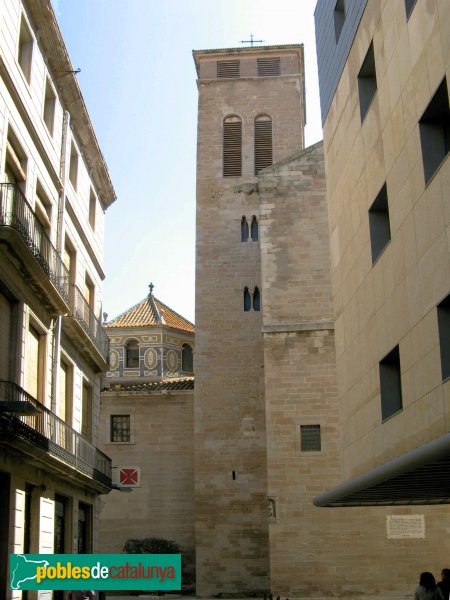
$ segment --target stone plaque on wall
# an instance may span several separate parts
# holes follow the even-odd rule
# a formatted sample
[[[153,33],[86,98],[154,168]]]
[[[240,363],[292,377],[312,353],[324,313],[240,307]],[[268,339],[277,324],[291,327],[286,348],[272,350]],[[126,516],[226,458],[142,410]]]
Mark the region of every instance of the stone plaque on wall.
[[[421,539],[425,538],[425,519],[423,514],[416,514],[412,515],[386,515],[386,530],[388,539]]]

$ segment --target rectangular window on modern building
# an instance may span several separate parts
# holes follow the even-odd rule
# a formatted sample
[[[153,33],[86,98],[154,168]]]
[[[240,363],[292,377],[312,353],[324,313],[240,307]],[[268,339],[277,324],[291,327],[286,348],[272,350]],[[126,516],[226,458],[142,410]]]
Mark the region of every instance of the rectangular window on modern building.
[[[240,74],[240,63],[237,59],[232,61],[217,61],[217,78],[239,78]]]
[[[301,452],[316,451],[321,451],[321,434],[320,425],[300,425],[301,447]]]
[[[408,20],[412,12],[417,1],[418,0],[405,0],[405,5],[406,17]]]
[[[426,185],[430,180],[443,162],[450,150],[450,115],[449,100],[446,77],[444,78],[427,107],[419,122],[419,127],[421,143],[424,174]]]
[[[450,294],[437,306],[438,325],[440,349],[441,365],[442,379],[443,381],[450,378]]]
[[[372,264],[375,263],[391,239],[388,200],[386,184],[384,184],[370,208],[369,211],[369,222],[372,258]]]
[[[402,410],[402,397],[401,374],[399,348],[398,344],[393,350],[380,361],[379,365],[380,385],[381,403],[382,421],[384,421],[398,412]]]
[[[338,43],[341,33],[345,20],[345,4],[344,0],[337,0],[335,6],[334,11],[334,15],[335,35],[336,43]]]
[[[358,75],[358,85],[361,121],[363,121],[371,104],[377,90],[377,83],[373,42],[371,42],[368,50]]]
[[[131,437],[130,434],[130,415],[111,415],[110,420],[110,442],[130,442]]]

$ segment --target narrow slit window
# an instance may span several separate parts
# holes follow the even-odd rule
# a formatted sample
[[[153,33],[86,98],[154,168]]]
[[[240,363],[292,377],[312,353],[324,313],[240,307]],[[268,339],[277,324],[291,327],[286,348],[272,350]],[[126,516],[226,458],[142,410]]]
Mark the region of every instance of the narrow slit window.
[[[257,59],[257,66],[258,76],[263,77],[279,76],[281,72],[280,69],[280,57],[274,57],[272,58],[263,58]]]
[[[229,117],[224,121],[223,128],[223,176],[228,177],[238,177],[242,175],[242,120],[238,117]]]
[[[259,288],[257,287],[254,288],[253,299],[253,307],[254,311],[260,311],[260,295]]]
[[[217,78],[240,78],[240,63],[237,59],[236,61],[217,61]]]
[[[273,156],[272,143],[272,121],[270,116],[260,116],[255,119],[254,128],[254,174],[256,175],[263,169],[272,165]]]
[[[372,41],[368,50],[358,75],[358,85],[360,108],[361,122],[363,121],[368,111],[377,90],[377,85],[374,50]]]
[[[419,122],[419,127],[425,183],[427,184],[435,174],[446,157],[450,150],[450,116],[449,99],[446,78],[444,78],[427,107]]]
[[[242,216],[241,223],[241,240],[242,242],[246,242],[248,240],[249,236],[249,226],[245,216]]]
[[[440,350],[441,366],[442,380],[444,381],[450,377],[450,294],[437,306],[438,326]]]
[[[257,218],[254,214],[252,217],[251,226],[251,237],[252,241],[258,241],[258,223]]]
[[[402,410],[402,397],[401,374],[399,348],[398,344],[390,353],[381,360],[379,364],[380,384],[381,403],[382,421],[384,421],[398,412]]]
[[[372,258],[372,263],[374,264],[385,248],[390,241],[391,237],[388,200],[386,184],[384,184],[369,210],[369,222]]]
[[[244,311],[246,312],[250,311],[251,307],[251,298],[250,293],[247,286],[244,289]]]

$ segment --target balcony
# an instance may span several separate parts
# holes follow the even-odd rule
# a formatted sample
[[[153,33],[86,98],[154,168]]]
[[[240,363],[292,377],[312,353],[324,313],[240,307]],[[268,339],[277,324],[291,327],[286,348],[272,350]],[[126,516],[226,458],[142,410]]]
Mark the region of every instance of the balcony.
[[[109,367],[109,339],[101,324],[84,297],[80,289],[76,285],[71,285],[70,302],[70,310],[69,315],[64,317],[62,321],[62,325],[63,329],[68,335],[76,340],[79,348],[94,368],[101,372],[107,371]]]
[[[20,281],[26,285],[25,294],[29,288],[33,289],[50,313],[55,315],[67,313],[69,309],[69,273],[56,249],[51,242],[44,228],[40,222],[20,189],[17,185],[2,183],[0,187],[0,249],[6,245],[7,249],[5,259],[1,258],[4,266],[11,265],[20,275]]]
[[[108,493],[111,488],[111,459],[94,446],[55,414],[14,383],[0,380],[0,445],[13,447],[22,454],[27,456],[27,463],[44,464],[47,469],[83,483],[98,493]],[[21,407],[31,404],[38,410],[35,414],[20,414]],[[19,412],[14,411],[14,406],[18,407]]]

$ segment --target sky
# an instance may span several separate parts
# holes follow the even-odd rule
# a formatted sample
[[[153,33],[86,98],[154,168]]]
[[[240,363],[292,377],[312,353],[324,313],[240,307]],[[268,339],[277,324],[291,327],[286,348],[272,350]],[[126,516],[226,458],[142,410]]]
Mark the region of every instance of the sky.
[[[265,45],[303,43],[305,55],[307,124],[305,131],[307,146],[322,139],[319,101],[313,12],[317,0],[143,0],[52,0],[73,67],[82,69],[77,77],[117,195],[117,201],[106,211],[103,308],[110,320],[146,297],[150,281],[154,283],[154,296],[191,321],[195,321],[195,201],[197,96],[196,75],[192,54],[193,49],[238,47],[252,34]]]

